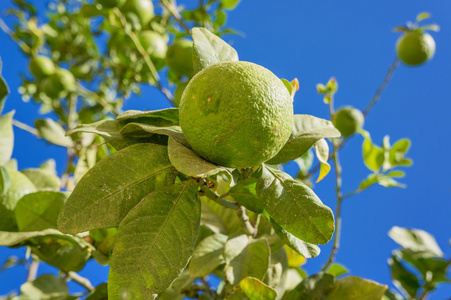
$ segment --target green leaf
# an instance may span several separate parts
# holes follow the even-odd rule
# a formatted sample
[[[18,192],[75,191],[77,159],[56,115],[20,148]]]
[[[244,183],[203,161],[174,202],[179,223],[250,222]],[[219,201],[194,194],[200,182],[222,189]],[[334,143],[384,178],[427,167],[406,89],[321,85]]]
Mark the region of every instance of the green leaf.
[[[59,191],[60,189],[61,182],[58,176],[56,176],[53,172],[41,169],[27,169],[21,171],[24,175],[28,177],[38,190],[48,190]]]
[[[114,120],[104,120],[89,124],[79,125],[73,129],[67,132],[67,135],[71,135],[77,133],[83,132],[92,133],[96,134],[104,138],[117,150],[120,150],[133,145],[141,143],[153,143],[157,144],[166,145],[167,143],[167,137],[159,135],[153,135],[147,138],[131,138],[121,135],[120,131],[125,124],[121,122]]]
[[[12,119],[15,111],[13,111],[0,117],[0,166],[4,165],[10,160],[13,151],[14,141],[14,135],[12,125]]]
[[[294,280],[299,279],[299,276],[290,278],[287,271],[289,270],[287,254],[284,247],[281,247],[279,250],[273,251],[271,247],[270,265],[264,278],[263,282],[275,290],[279,295],[283,295],[285,291],[285,286],[288,284],[293,283]]]
[[[409,150],[410,146],[410,140],[406,139],[402,139],[398,141],[390,148],[389,153],[389,162],[391,166],[406,165],[410,165],[411,161],[407,159],[403,158],[408,150]]]
[[[317,246],[303,241],[297,238],[285,230],[280,227],[275,221],[271,219],[270,221],[277,235],[292,249],[301,255],[306,258],[312,258],[317,257],[320,253],[320,248]]]
[[[193,252],[199,230],[200,214],[200,201],[196,198],[197,186],[191,181],[185,181],[153,192],[147,196],[134,208],[128,214],[120,224],[116,243],[111,262],[109,277],[109,297],[116,300],[119,295],[126,295],[132,298],[147,299],[153,294],[166,290],[185,268]]]
[[[345,274],[349,273],[349,270],[342,265],[337,263],[333,263],[328,267],[327,272],[327,273],[332,275],[337,278],[338,277]]]
[[[94,242],[93,244],[96,249],[92,254],[99,264],[103,265],[107,265],[112,255],[117,236],[117,228],[108,228],[106,229],[96,229],[89,232],[90,237],[93,238]]]
[[[270,254],[270,248],[266,239],[250,240],[247,235],[240,235],[228,240],[225,245],[223,254],[226,262],[226,266],[224,269],[224,275],[227,281],[231,283],[233,287],[241,282],[240,281],[246,277],[254,277],[258,279],[263,279],[269,266]]]
[[[221,2],[224,8],[230,10],[234,9],[237,6],[241,0],[221,0]]]
[[[330,300],[379,300],[383,297],[385,292],[387,289],[387,285],[382,285],[376,282],[368,280],[354,276],[350,276],[337,280],[333,289],[329,295],[327,299]]]
[[[8,190],[10,185],[11,185],[11,181],[10,177],[6,168],[2,166],[0,166],[0,195],[4,195],[6,194]]]
[[[305,153],[319,140],[325,138],[333,138],[340,137],[340,133],[333,125],[330,121],[309,115],[294,115],[294,124],[292,133],[288,141],[275,157],[267,162],[269,164],[281,164],[286,163],[299,157]]]
[[[259,198],[258,198],[256,189],[258,180],[252,177],[246,179],[239,182],[235,185],[229,190],[229,195],[237,202],[241,205],[252,211],[256,213],[262,213],[264,209],[263,204]]]
[[[137,144],[119,151],[103,159],[92,168],[79,182],[65,204],[58,218],[58,227],[61,231],[69,233],[76,233],[98,228],[117,227],[121,221],[127,214],[144,196],[158,188],[173,184],[176,175],[167,155],[167,147],[153,144]]]
[[[266,210],[273,219],[278,224],[285,230],[294,236],[308,243],[315,244],[325,244],[330,240],[334,231],[334,218],[331,209],[323,204],[313,191],[306,185],[298,181],[291,179],[288,174],[276,171],[264,165],[256,172],[255,177],[260,178],[257,188],[258,195],[263,202]]]
[[[395,285],[399,290],[404,292],[406,296],[410,296],[411,298],[415,298],[421,285],[420,285],[417,277],[406,269],[394,254],[391,259],[388,260],[391,270],[391,274],[393,281]]]
[[[314,144],[315,152],[317,157],[320,162],[320,173],[316,182],[317,183],[323,179],[329,172],[331,168],[329,164],[328,165],[329,153],[329,147],[326,140],[324,139],[320,139]]]
[[[85,298],[85,300],[108,300],[108,284],[106,283],[102,283],[95,287],[94,291],[91,292],[88,297]]]
[[[2,62],[0,58],[0,113],[1,115],[4,105],[4,104],[6,97],[9,93],[10,92],[8,87],[2,75],[1,76],[2,66]],[[0,149],[0,153],[2,152]]]
[[[241,225],[241,222],[236,213],[236,211],[229,209],[227,209],[219,204],[205,197],[201,197],[202,203],[202,207],[201,224],[205,225],[212,229],[216,233],[222,233],[228,235],[235,233],[240,233],[244,232],[244,231]]]
[[[421,253],[423,257],[443,257],[443,253],[436,241],[434,237],[425,231],[417,229],[408,229],[395,226],[388,233],[391,238],[405,249],[416,252]]]
[[[90,256],[92,246],[77,236],[62,235],[59,231],[52,229],[47,229],[42,231],[24,232],[10,232],[0,231],[0,246],[17,247],[25,246],[30,247],[31,251],[43,261],[66,272],[71,271],[79,271],[83,268]]]
[[[318,273],[307,278],[302,281],[290,294],[287,300],[294,300],[298,299],[309,300],[323,300],[330,299],[326,297],[332,290],[334,286],[334,278],[332,275],[325,273]]]
[[[157,118],[165,120],[173,123],[174,124],[178,124],[179,122],[179,109],[177,108],[168,108],[166,109],[157,110],[151,111],[146,111],[130,110],[126,111],[118,116],[117,119],[119,121],[129,120],[133,121],[133,119],[135,119],[139,117],[141,118],[145,117],[146,118]]]
[[[419,22],[425,19],[430,18],[430,14],[427,12],[422,12],[418,14],[416,18],[416,22]]]
[[[227,241],[228,237],[222,234],[214,234],[203,239],[196,247],[190,262],[189,267],[190,276],[195,278],[200,277],[206,276],[213,272],[216,268],[225,263],[225,260],[223,256],[223,252],[224,246]]]
[[[235,49],[234,49],[228,44],[219,37],[212,33],[206,28],[199,27],[191,29],[191,34],[194,42],[193,61],[194,69],[196,73],[203,69],[207,68],[207,67],[220,62],[231,61],[238,61],[238,55]]]
[[[163,127],[145,124],[137,123],[129,123],[121,129],[120,134],[129,137],[142,137],[144,138],[152,136],[153,134],[164,135],[168,136],[172,138],[179,143],[185,146],[190,147],[183,135],[182,131],[180,127],[176,125]]]
[[[375,172],[377,172],[381,167],[385,160],[384,153],[383,149],[373,144],[371,140],[370,136],[368,132],[362,132],[363,136],[364,136],[363,149],[363,156],[365,165],[371,170]]]
[[[397,292],[393,291],[392,291],[389,289],[387,289],[385,293],[383,298],[380,300],[404,300],[406,299]]]
[[[10,184],[8,189],[5,194],[0,194],[0,230],[7,231],[17,231],[17,225],[14,210],[18,202],[21,198],[27,194],[32,193],[36,191],[36,189],[32,182],[24,175],[20,172],[4,168],[6,169],[2,169],[7,172],[10,180]]]
[[[263,299],[268,300],[275,300],[277,296],[277,292],[272,288],[265,284],[257,278],[251,277],[246,277],[240,281],[238,288],[251,300],[259,300]]]
[[[58,215],[68,195],[64,193],[47,191],[42,191],[25,195],[17,204],[15,209],[15,213],[18,227],[20,231],[37,231],[52,228],[57,228],[57,221]]]
[[[53,144],[58,145],[65,147],[72,147],[73,143],[70,137],[65,136],[66,132],[60,125],[48,117],[47,119],[40,119],[35,121],[34,123],[40,137]]]
[[[205,178],[216,174],[222,171],[226,171],[226,169],[215,165],[205,160],[199,156],[193,151],[178,142],[172,138],[169,138],[168,145],[169,158],[173,166],[179,171],[187,176]]]
[[[408,249],[402,249],[395,254],[403,259],[418,270],[422,274],[423,278],[427,283],[425,284],[429,287],[434,288],[438,283],[443,282],[451,282],[451,280],[447,278],[447,270],[450,265],[449,262],[442,258],[432,257],[424,257],[422,252],[418,252],[412,251]]]
[[[20,288],[21,294],[19,299],[38,300],[65,300],[69,296],[69,292],[68,288],[64,279],[56,277],[50,274],[45,274],[40,276],[33,281],[27,282],[23,284]]]

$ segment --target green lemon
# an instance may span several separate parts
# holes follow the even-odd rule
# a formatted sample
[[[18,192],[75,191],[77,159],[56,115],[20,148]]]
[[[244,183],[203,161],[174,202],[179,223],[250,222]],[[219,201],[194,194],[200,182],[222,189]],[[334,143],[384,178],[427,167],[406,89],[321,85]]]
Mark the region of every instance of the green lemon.
[[[435,49],[436,47],[434,39],[428,33],[424,33],[416,31],[411,32],[407,33],[400,37],[397,42],[396,49],[399,59],[404,63],[408,65],[414,66],[419,65],[423,63],[432,58],[435,53]]]
[[[34,56],[30,61],[29,67],[30,71],[37,79],[41,79],[51,75],[55,72],[55,66],[52,60],[49,58],[45,56]]]
[[[148,24],[154,16],[154,8],[151,0],[127,0],[123,6],[121,10],[125,15],[133,14],[136,15],[140,22],[143,26]]]
[[[40,84],[40,90],[46,94],[49,97],[53,99],[61,98],[67,95],[67,92],[72,90],[75,88],[76,82],[74,77],[72,73],[68,70],[59,68],[52,76],[43,79]]]
[[[181,83],[177,85],[177,87],[174,92],[174,98],[173,102],[176,107],[179,107],[180,103],[183,93],[187,86],[189,82],[187,81],[183,82],[181,82]]]
[[[256,166],[274,157],[287,141],[292,131],[293,123],[293,109],[292,98],[281,80],[266,68],[249,62],[222,62],[211,66],[199,72],[191,79],[182,96],[180,104],[180,125],[184,135],[193,150],[199,155],[212,162],[222,166],[242,168]]]
[[[167,47],[167,41],[165,37],[153,31],[149,30],[145,30],[139,33],[139,39],[143,47],[150,56],[152,58],[160,59],[164,59],[166,55]]]
[[[11,183],[6,193],[0,193],[0,231],[15,231],[16,226],[16,220],[14,210],[18,201],[25,195],[36,191],[36,189],[32,182],[22,173],[14,170],[7,170],[8,174],[10,178]]]
[[[166,55],[166,60],[169,67],[175,73],[180,76],[185,76],[192,77],[194,72],[193,65],[193,43],[188,40],[182,39],[180,40],[176,40],[173,44],[168,47]]]
[[[343,137],[348,137],[352,135],[362,128],[364,121],[364,117],[361,111],[357,109],[350,106],[348,106],[340,109],[336,112],[332,121],[334,125],[340,132]]]

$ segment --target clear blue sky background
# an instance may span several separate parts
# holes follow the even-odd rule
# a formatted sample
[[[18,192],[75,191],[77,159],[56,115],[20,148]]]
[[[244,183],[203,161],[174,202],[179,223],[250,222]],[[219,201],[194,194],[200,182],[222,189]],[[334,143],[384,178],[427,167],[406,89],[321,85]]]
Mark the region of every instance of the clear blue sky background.
[[[388,68],[395,56],[395,44],[399,34],[392,32],[392,28],[414,19],[419,12],[428,11],[433,15],[431,21],[441,25],[441,32],[432,34],[437,42],[437,51],[433,60],[420,67],[400,66],[364,126],[371,134],[374,141],[380,144],[387,133],[393,141],[406,137],[411,139],[412,146],[408,156],[414,160],[414,165],[406,170],[407,176],[401,181],[407,184],[407,189],[388,189],[376,187],[344,201],[341,246],[336,260],[345,265],[353,274],[387,284],[391,283],[387,259],[397,246],[386,234],[392,226],[420,228],[433,234],[447,257],[451,256],[449,241],[451,237],[451,175],[451,161],[449,153],[451,132],[450,120],[451,102],[449,90],[451,82],[451,2],[446,0],[427,1],[419,0],[339,1],[297,1],[244,0],[229,16],[228,25],[244,33],[244,37],[226,35],[225,40],[231,43],[239,53],[241,60],[250,61],[267,67],[280,77],[290,79],[297,77],[300,82],[300,90],[295,98],[295,113],[305,113],[328,118],[328,109],[316,92],[315,85],[335,76],[339,83],[339,91],[335,98],[337,106],[352,105],[363,110],[383,79]],[[16,109],[16,119],[31,125],[37,116],[37,105],[23,103],[17,91],[20,81],[19,74],[27,71],[26,59],[19,53],[17,46],[4,34],[0,33],[0,55],[4,63],[3,73],[12,91],[6,103],[5,111]],[[15,130],[16,142],[13,157],[19,160],[19,168],[37,167],[48,158],[57,158],[59,171],[64,168],[65,155],[64,149],[48,145],[23,131]],[[343,189],[345,193],[354,190],[369,173],[362,161],[361,154],[362,137],[356,136],[344,148],[341,155],[343,168]],[[140,97],[133,97],[126,103],[126,109],[154,109],[168,107],[167,103],[158,92],[146,87]],[[0,273],[0,295],[19,288],[27,273],[20,267]],[[315,191],[325,204],[335,208],[334,176],[330,175],[316,186]],[[92,279],[94,285],[107,280],[107,269],[92,262],[80,273]],[[310,274],[318,272],[327,259],[331,245],[322,246],[322,256],[309,260],[305,268]],[[443,299],[451,297],[450,285],[431,295],[430,299]],[[0,248],[0,263],[10,254],[23,256],[25,251]],[[1,13],[11,6],[12,0],[1,0],[0,8]],[[40,274],[55,270],[50,267],[40,267]],[[295,166],[288,166],[287,170],[295,175]],[[42,8],[47,1],[35,1]],[[78,288],[71,284],[73,291]]]

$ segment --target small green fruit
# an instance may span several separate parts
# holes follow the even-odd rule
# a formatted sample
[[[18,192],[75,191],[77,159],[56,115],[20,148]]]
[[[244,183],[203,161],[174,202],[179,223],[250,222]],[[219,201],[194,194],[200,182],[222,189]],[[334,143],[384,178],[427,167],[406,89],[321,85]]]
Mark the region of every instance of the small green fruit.
[[[41,79],[51,75],[55,72],[55,66],[52,60],[49,58],[45,56],[34,56],[30,61],[29,67],[30,71],[37,79]]]
[[[430,59],[434,56],[436,47],[435,42],[431,35],[427,33],[420,32],[416,31],[412,31],[405,34],[398,39],[396,47],[397,54],[400,60],[407,65],[415,66],[420,65]]]
[[[167,39],[159,34],[153,31],[149,30],[144,30],[139,35],[139,39],[143,47],[151,58],[158,59],[164,59],[166,55],[167,47]]]
[[[138,18],[142,26],[144,26],[148,24],[154,16],[154,8],[152,3],[151,0],[127,0],[127,1],[123,6],[121,10],[125,15],[130,14],[135,14]]]
[[[82,79],[86,79],[91,77],[90,76],[92,68],[90,64],[88,63],[82,63],[80,64],[72,65],[70,68],[70,72],[72,73],[74,77]]]
[[[179,76],[185,76],[192,77],[194,73],[193,64],[193,43],[188,40],[183,39],[179,40],[176,40],[173,44],[169,46],[166,54],[166,58],[169,68]]]
[[[361,111],[357,109],[350,106],[348,106],[340,109],[336,112],[332,120],[334,125],[340,132],[343,137],[348,137],[352,135],[361,129],[364,123],[364,117]]]
[[[55,73],[51,76],[43,79],[40,84],[40,88],[41,92],[45,93],[48,97],[52,99],[56,99],[61,98],[67,95],[67,93],[75,88],[76,83],[75,79],[73,75],[70,71],[63,69],[57,69]]]

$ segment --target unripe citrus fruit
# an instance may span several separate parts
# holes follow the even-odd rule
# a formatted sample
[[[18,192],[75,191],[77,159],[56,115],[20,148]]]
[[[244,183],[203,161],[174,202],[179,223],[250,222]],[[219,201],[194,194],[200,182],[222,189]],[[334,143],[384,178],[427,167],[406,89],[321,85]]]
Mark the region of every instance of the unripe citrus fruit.
[[[293,123],[293,109],[292,98],[287,89],[279,78],[266,68],[252,63],[235,61],[215,64],[199,72],[191,79],[182,96],[180,107],[180,125],[184,135],[193,150],[199,155],[212,162],[222,166],[242,168],[255,166],[270,159],[277,154],[287,141],[292,131]]]
[[[336,112],[332,121],[334,125],[340,132],[343,137],[348,137],[352,135],[362,128],[364,121],[364,117],[361,111],[352,107],[348,106],[340,109]]]
[[[154,16],[154,8],[151,0],[127,0],[127,1],[123,6],[121,10],[125,15],[132,14],[136,15],[142,26],[147,25]]]
[[[166,55],[167,47],[167,42],[166,38],[155,32],[150,30],[143,30],[139,35],[139,39],[143,47],[150,56],[151,58],[164,59]]]
[[[188,40],[183,39],[179,40],[176,40],[173,44],[169,46],[167,51],[166,56],[167,63],[170,69],[178,75],[181,76],[186,76],[190,77],[194,74],[193,63],[193,43]]]
[[[45,56],[36,56],[32,58],[31,58],[29,66],[30,71],[37,79],[41,79],[51,75],[55,72],[55,66],[52,60],[49,58]]]
[[[174,101],[173,101],[175,106],[178,107],[179,107],[180,103],[183,93],[187,86],[189,82],[187,81],[183,82],[182,82],[179,84],[174,92]]]
[[[432,58],[435,52],[436,45],[434,39],[428,33],[424,33],[413,31],[403,35],[398,39],[396,48],[399,59],[405,64],[414,66],[419,65],[423,63]]]
[[[67,92],[75,88],[76,82],[74,77],[71,72],[65,69],[57,69],[53,75],[42,80],[40,84],[40,90],[46,94],[49,98],[55,99],[60,98],[66,96]]]

